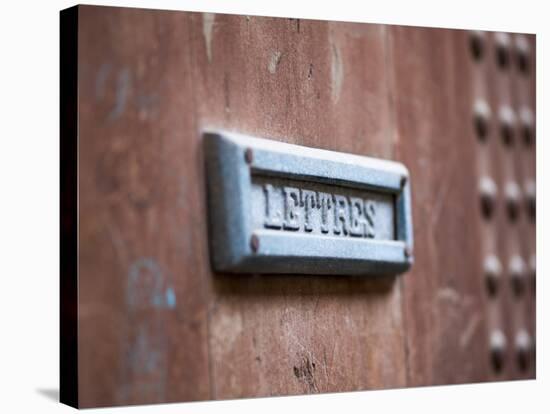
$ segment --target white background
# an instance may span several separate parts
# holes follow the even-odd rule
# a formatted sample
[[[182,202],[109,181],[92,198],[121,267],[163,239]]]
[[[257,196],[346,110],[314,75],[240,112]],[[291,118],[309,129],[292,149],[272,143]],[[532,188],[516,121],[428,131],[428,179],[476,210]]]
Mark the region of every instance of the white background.
[[[0,296],[0,413],[35,413],[68,412],[73,410],[57,402],[59,371],[58,339],[59,273],[59,49],[59,10],[75,4],[67,1],[19,1],[12,4],[4,1],[0,17],[0,83]],[[537,280],[537,381],[434,387],[401,390],[197,403],[191,403],[106,409],[101,412],[211,413],[223,410],[234,413],[259,412],[363,412],[367,411],[445,413],[485,412],[490,413],[549,412],[548,360],[546,356],[548,333],[543,315],[549,315],[548,302],[540,299],[547,293],[545,279],[548,275],[548,211],[548,164],[543,164],[543,154],[548,154],[548,144],[543,127],[549,88],[542,76],[548,62],[549,11],[544,9],[545,1],[456,1],[452,4],[442,1],[398,1],[379,0],[370,4],[360,1],[305,2],[276,0],[267,2],[235,0],[212,1],[103,1],[96,4],[308,18],[458,28],[515,31],[537,33],[537,172],[538,194],[537,243],[538,249]]]

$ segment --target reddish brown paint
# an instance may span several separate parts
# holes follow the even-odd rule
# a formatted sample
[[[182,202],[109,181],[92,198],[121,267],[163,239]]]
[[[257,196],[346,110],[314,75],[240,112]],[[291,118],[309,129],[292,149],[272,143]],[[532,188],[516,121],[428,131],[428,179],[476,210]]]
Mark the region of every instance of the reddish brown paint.
[[[391,26],[84,6],[79,6],[79,138],[79,278],[78,317],[79,405],[84,407],[359,390],[496,380],[490,371],[487,337],[493,323],[481,268],[486,230],[480,215],[477,187],[480,146],[471,127],[471,107],[476,88],[495,88],[487,78],[480,85],[465,32]],[[304,145],[403,161],[411,172],[416,261],[412,270],[401,277],[379,280],[337,276],[250,276],[213,274],[209,264],[201,128],[218,127]],[[511,309],[504,300],[498,311],[506,320]],[[517,372],[508,370],[503,378],[518,378]],[[533,240],[534,225],[525,237]],[[495,70],[485,67],[487,77]]]

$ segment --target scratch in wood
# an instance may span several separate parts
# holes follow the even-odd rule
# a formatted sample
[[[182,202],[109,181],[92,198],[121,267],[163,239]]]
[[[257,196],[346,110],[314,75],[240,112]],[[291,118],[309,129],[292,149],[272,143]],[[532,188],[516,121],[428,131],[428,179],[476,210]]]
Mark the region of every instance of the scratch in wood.
[[[209,63],[212,61],[212,41],[213,27],[215,19],[215,14],[211,13],[203,13],[202,18],[203,34],[205,41],[207,58]]]
[[[435,205],[432,209],[430,216],[430,220],[432,225],[432,228],[437,229],[437,223],[441,216],[442,207],[443,201],[447,199],[447,196],[453,187],[449,181],[452,176],[454,171],[457,171],[454,167],[454,160],[455,158],[451,156],[451,160],[449,160],[446,171],[449,171],[445,178],[443,186],[442,184],[435,199]]]
[[[320,300],[320,295],[317,295],[316,301],[314,306],[313,313],[315,315],[316,315],[318,307]]]
[[[230,98],[229,75],[226,71],[224,74],[223,83],[224,98],[225,110],[228,114],[230,111]]]
[[[271,74],[275,74],[277,70],[277,68],[281,60],[282,56],[282,52],[278,51],[274,51],[276,52],[273,52],[268,63],[268,70]]]
[[[332,99],[334,103],[338,102],[340,95],[343,82],[343,64],[341,56],[339,49],[336,44],[333,43],[331,38],[330,44],[331,43],[332,56],[331,65],[331,83]]]
[[[323,368],[325,375],[325,380],[327,385],[329,384],[329,380],[328,365],[326,351],[326,347],[323,347]]]
[[[480,314],[474,314],[470,319],[459,340],[460,347],[463,349],[467,348],[481,320]]]

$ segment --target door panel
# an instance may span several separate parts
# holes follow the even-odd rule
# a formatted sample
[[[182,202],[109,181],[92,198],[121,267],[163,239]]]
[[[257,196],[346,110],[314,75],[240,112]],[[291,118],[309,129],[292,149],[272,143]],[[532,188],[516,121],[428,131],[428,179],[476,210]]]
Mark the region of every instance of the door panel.
[[[415,264],[408,275],[402,278],[406,324],[406,346],[408,350],[409,370],[408,380],[411,385],[429,385],[482,380],[487,377],[486,313],[484,300],[483,281],[479,271],[479,235],[477,189],[474,169],[465,167],[475,159],[475,142],[470,129],[470,108],[464,85],[469,85],[466,35],[461,31],[392,27],[389,38],[394,58],[392,66],[394,75],[395,113],[398,157],[411,171],[415,233]]]
[[[193,33],[199,33],[211,24],[212,36],[201,36],[193,42],[194,76],[198,99],[198,117],[203,128],[214,126],[302,145],[391,158],[392,148],[389,132],[389,97],[387,89],[384,27],[237,16],[191,16]],[[299,275],[240,276],[220,274],[206,278],[210,281],[209,318],[209,343],[213,398],[229,398],[237,396],[294,394],[402,386],[406,383],[399,288],[393,289],[387,281],[376,281],[338,276],[325,278]],[[377,358],[377,349],[385,347],[384,358]],[[363,69],[367,61],[371,70],[365,74]],[[210,62],[207,53],[209,46],[212,54]]]
[[[535,250],[535,222],[521,201],[519,219],[510,224],[503,196],[495,197],[495,214],[488,219],[480,206],[479,177],[491,176],[500,190],[510,178],[520,182],[534,181],[534,126],[530,143],[504,146],[497,125],[498,106],[529,107],[534,114],[534,36],[524,36],[531,48],[525,73],[512,61],[505,72],[495,63],[494,34],[484,34],[482,59],[472,53],[472,34],[464,31],[306,20],[84,6],[78,6],[78,150],[78,389],[78,405],[84,407],[393,388],[534,377],[534,360],[519,370],[514,341],[521,328],[534,337],[534,285],[515,297],[506,265],[513,249],[528,263]],[[400,161],[410,170],[416,259],[409,273],[387,277],[219,274],[211,271],[208,247],[207,196],[201,131],[207,128],[218,128],[305,146]],[[504,269],[497,296],[487,293],[484,261],[491,252],[499,256]],[[489,135],[480,140],[474,122],[474,103],[483,98],[492,109]],[[502,369],[496,372],[491,361],[491,336],[499,328],[507,340]]]

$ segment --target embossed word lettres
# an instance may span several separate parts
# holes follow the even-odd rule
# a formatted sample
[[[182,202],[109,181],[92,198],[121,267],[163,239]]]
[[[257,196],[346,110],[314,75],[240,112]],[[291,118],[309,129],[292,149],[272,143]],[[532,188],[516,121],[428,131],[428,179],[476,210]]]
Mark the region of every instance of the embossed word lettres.
[[[264,224],[265,228],[338,235],[375,238],[375,227],[376,205],[374,201],[361,198],[323,192],[288,186],[276,187],[270,184],[264,184],[262,188],[265,195],[265,217]]]

